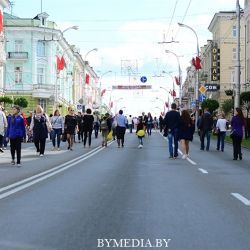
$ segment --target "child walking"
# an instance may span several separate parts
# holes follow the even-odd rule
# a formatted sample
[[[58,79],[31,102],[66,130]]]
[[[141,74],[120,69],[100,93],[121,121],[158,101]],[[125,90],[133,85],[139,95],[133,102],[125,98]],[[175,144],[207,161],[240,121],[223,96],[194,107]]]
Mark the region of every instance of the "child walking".
[[[136,133],[138,137],[139,141],[138,149],[139,148],[143,148],[143,138],[145,134],[144,126],[141,116],[139,119],[139,123],[137,124],[137,128]]]

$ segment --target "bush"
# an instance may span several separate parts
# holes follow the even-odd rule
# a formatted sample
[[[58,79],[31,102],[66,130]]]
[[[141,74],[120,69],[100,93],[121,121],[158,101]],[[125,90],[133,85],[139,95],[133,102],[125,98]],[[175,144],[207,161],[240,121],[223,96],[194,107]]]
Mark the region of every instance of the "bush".
[[[207,107],[209,109],[210,113],[213,113],[217,108],[218,110],[219,104],[217,100],[209,99],[205,99],[207,100],[204,100],[201,104],[202,109],[205,110],[203,109]]]
[[[226,99],[222,105],[222,109],[226,115],[229,113],[230,113],[234,106],[233,100],[232,99],[228,99],[227,101]]]
[[[28,105],[28,101],[23,97],[19,97],[14,100],[14,104],[20,106],[22,108],[26,108]]]
[[[0,97],[0,102],[2,102],[6,104],[12,104],[13,102],[11,98],[6,96],[2,97]]]

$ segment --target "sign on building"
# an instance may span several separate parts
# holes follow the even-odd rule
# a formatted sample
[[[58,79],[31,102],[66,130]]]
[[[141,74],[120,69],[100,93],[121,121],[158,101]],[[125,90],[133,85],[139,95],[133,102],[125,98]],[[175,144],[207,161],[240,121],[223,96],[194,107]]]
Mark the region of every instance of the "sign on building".
[[[213,46],[212,48],[212,52],[211,56],[212,54],[211,71],[211,80],[214,81],[219,81],[220,79],[220,50],[216,47],[218,46]]]
[[[205,86],[207,90],[208,91],[212,92],[216,92],[219,88],[218,89],[218,84],[205,84]]]

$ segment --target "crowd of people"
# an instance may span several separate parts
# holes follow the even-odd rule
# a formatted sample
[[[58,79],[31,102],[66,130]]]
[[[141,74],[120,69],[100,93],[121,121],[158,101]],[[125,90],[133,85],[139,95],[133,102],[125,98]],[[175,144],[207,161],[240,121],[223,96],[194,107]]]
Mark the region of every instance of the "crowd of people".
[[[107,147],[108,140],[116,140],[118,148],[123,148],[125,143],[125,133],[127,128],[131,134],[135,128],[139,143],[138,148],[143,148],[143,139],[146,135],[150,137],[152,134],[152,129],[158,129],[168,138],[169,158],[174,159],[178,158],[178,145],[180,141],[182,152],[182,158],[185,159],[189,156],[189,142],[193,140],[196,125],[198,129],[198,134],[200,138],[200,150],[210,151],[210,139],[212,134],[217,135],[217,150],[224,152],[225,138],[230,123],[225,117],[224,113],[219,114],[219,116],[213,117],[207,108],[200,112],[197,122],[195,116],[187,110],[178,111],[175,103],[172,103],[170,111],[164,116],[157,117],[152,117],[151,113],[146,114],[143,112],[139,117],[125,116],[121,109],[115,117],[108,113],[101,116],[96,112],[92,113],[92,109],[87,109],[85,113],[80,112],[76,113],[73,107],[68,107],[68,113],[65,117],[61,116],[59,110],[55,110],[54,114],[48,116],[39,104],[33,112],[31,112],[27,118],[21,112],[20,107],[14,105],[12,109],[12,113],[6,117],[4,111],[0,107],[0,152],[3,153],[10,141],[11,160],[11,164],[21,166],[21,146],[22,142],[33,142],[35,146],[37,155],[43,158],[45,150],[47,137],[51,138],[53,151],[60,151],[61,141],[67,142],[67,149],[72,152],[74,143],[78,140],[79,143],[82,142],[84,147],[91,147],[93,131],[96,139],[101,131],[102,138],[101,147]],[[233,160],[242,160],[241,144],[245,125],[244,117],[240,108],[235,108],[235,114],[231,121],[231,131],[230,135],[233,143]]]

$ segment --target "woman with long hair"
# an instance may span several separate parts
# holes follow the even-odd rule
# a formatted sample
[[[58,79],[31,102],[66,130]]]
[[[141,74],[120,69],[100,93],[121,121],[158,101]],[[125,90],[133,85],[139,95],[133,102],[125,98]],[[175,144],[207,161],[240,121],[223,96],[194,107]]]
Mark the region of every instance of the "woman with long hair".
[[[188,157],[189,153],[189,142],[193,140],[193,136],[195,129],[195,125],[193,120],[192,120],[190,115],[188,111],[187,110],[183,110],[182,113],[180,120],[179,134],[179,138],[182,148],[183,154],[182,159],[186,159]]]
[[[51,131],[52,127],[48,117],[45,113],[43,109],[40,105],[37,105],[35,112],[35,114],[32,118],[30,126],[30,130],[33,131],[33,140],[37,151],[37,155],[44,156],[45,147],[46,143],[46,139],[48,138],[48,133]]]
[[[78,131],[77,120],[77,118],[74,112],[74,111],[73,107],[69,107],[68,110],[68,115],[65,116],[64,129],[65,132],[67,136],[68,148],[68,150],[73,150],[72,147],[74,142],[74,138],[76,130],[76,127]]]
[[[235,113],[231,121],[231,128],[232,128],[231,132],[231,136],[233,143],[233,160],[238,160],[238,157],[241,161],[242,159],[241,144],[243,136],[244,126],[244,117],[241,108],[236,108],[235,111]]]
[[[56,150],[56,141],[57,143],[57,149],[59,152],[60,148],[61,136],[64,131],[64,120],[62,116],[60,115],[59,110],[55,110],[54,114],[51,119],[51,123],[52,127],[51,136],[53,147],[52,149],[53,151]]]

